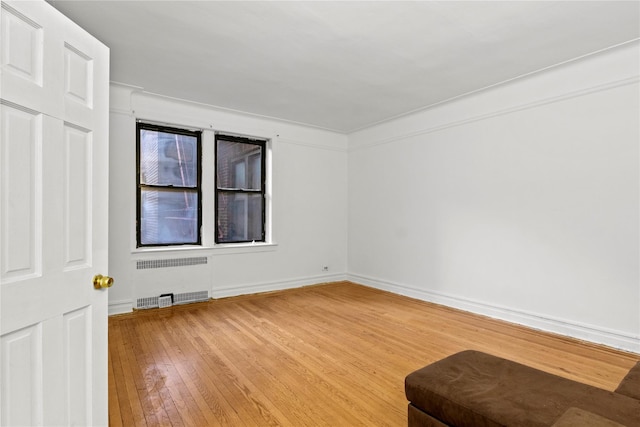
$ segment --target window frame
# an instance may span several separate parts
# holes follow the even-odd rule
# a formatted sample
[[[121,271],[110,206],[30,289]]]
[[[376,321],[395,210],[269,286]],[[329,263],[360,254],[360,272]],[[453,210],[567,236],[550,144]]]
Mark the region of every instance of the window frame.
[[[267,243],[267,189],[267,173],[268,139],[254,138],[246,136],[242,136],[221,132],[216,132],[214,143],[214,156],[215,168],[214,189],[215,211],[214,220],[215,222],[214,241],[216,245],[233,245],[251,243]],[[254,145],[260,148],[260,190],[233,187],[229,188],[219,186],[219,176],[218,172],[220,169],[218,151],[219,141]],[[250,205],[250,199],[249,195],[259,194],[261,202],[261,239],[227,240],[221,240],[220,231],[220,207],[218,204],[220,194],[235,194],[246,195],[246,205]],[[250,163],[250,158],[256,154],[247,153],[244,157],[246,158],[245,180],[250,179],[250,175],[246,171],[251,170]],[[250,182],[245,182],[245,187],[252,187]]]
[[[136,248],[195,246],[202,246],[202,144],[202,131],[163,125],[159,125],[143,121],[136,121]],[[147,130],[165,133],[196,137],[196,149],[197,153],[196,158],[196,185],[193,187],[170,185],[146,184],[141,183],[141,131]],[[142,243],[142,223],[141,219],[142,207],[142,193],[144,188],[149,189],[156,189],[160,191],[183,191],[197,195],[197,209],[196,240],[188,242],[150,243]]]

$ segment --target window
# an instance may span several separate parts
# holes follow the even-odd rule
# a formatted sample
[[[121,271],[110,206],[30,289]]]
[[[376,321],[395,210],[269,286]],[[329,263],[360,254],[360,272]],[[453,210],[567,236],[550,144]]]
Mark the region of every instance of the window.
[[[265,242],[265,175],[266,141],[226,135],[218,134],[215,141],[216,173],[216,222],[217,226],[216,243]]]
[[[194,244],[199,245],[201,241],[200,231],[201,225],[201,132],[153,125],[139,122],[137,126],[137,247],[148,246]]]

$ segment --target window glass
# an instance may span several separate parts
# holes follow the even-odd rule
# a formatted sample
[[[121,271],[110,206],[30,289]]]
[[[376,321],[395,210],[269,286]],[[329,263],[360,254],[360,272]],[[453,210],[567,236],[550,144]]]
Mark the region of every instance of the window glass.
[[[138,123],[137,130],[138,187],[137,208],[137,246],[200,244],[201,209],[200,166],[200,151],[201,133],[182,129],[163,127],[150,124]]]
[[[198,238],[198,195],[194,192],[168,190],[142,189],[141,196],[141,213],[140,217],[141,233],[141,245],[162,244],[178,244],[188,242],[196,242]]]
[[[233,243],[257,241],[265,241],[265,153],[266,141],[230,136],[216,135],[216,219],[218,231],[216,238],[216,243]]]
[[[219,140],[217,143],[217,169],[218,188],[233,189],[231,188],[242,189],[262,190],[262,169],[263,147],[259,145],[247,143]]]
[[[233,188],[246,188],[246,163],[242,160],[234,163],[234,177]]]
[[[197,180],[197,138],[193,136],[174,134],[152,130],[142,129],[140,133],[140,180],[141,184],[158,185],[169,185],[187,187],[195,187]]]
[[[263,241],[263,215],[262,196],[258,194],[224,193],[219,193],[217,203],[219,207],[218,214],[218,241],[221,243],[255,241]]]

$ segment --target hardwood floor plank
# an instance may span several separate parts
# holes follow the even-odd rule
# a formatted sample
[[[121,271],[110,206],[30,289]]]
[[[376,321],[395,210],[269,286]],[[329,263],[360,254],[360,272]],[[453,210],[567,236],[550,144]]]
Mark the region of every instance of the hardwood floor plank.
[[[127,365],[133,382],[133,387],[137,396],[137,402],[139,403],[146,425],[157,426],[163,425],[158,419],[154,403],[148,392],[148,388],[154,384],[147,384],[145,376],[147,368],[144,360],[140,360],[141,347],[140,343],[141,339],[139,329],[144,326],[144,320],[141,325],[137,325],[133,328],[125,330],[125,338],[131,351],[126,354]],[[136,425],[141,421],[136,420]],[[134,394],[130,392],[130,398]],[[148,367],[153,368],[153,364]]]
[[[156,411],[161,418],[160,425],[181,426],[186,425],[177,410],[174,399],[179,400],[180,396],[178,392],[172,394],[167,383],[170,379],[169,372],[171,364],[164,363],[162,356],[162,346],[158,340],[152,339],[159,334],[146,334],[140,336],[141,348],[142,352],[141,358],[144,362],[145,370],[145,374],[144,378],[147,385],[147,392],[152,396],[155,403]],[[149,329],[153,328],[152,322],[148,322]],[[171,389],[175,389],[175,384]]]
[[[282,381],[283,386],[295,401],[296,412],[302,410],[302,414],[317,413],[318,405],[312,406],[308,403],[320,402],[323,406],[322,413],[325,418],[329,417],[326,425],[334,425],[333,417],[345,423],[344,414],[349,414],[348,407],[343,407],[350,404],[350,398],[337,389],[335,384],[327,381],[326,365],[331,362],[326,352],[323,357],[312,360],[305,356],[310,351],[298,351],[291,348],[296,346],[295,337],[290,337],[288,341],[293,342],[294,346],[288,346],[278,341],[278,337],[288,336],[284,330],[269,330],[270,326],[263,321],[260,325],[252,325],[255,329],[260,330],[263,335],[269,339],[273,354],[265,355],[267,359],[271,361],[273,367],[263,368],[268,373],[271,368]],[[362,420],[351,417],[350,425],[360,425]],[[298,384],[302,378],[307,386],[303,389],[291,385]],[[314,425],[313,420],[323,420],[315,415],[309,422],[304,423],[304,425]],[[323,421],[315,421],[315,425],[323,425]]]
[[[127,382],[125,378],[124,369],[121,362],[121,350],[123,340],[119,324],[114,324],[109,331],[109,365],[114,374],[113,377],[114,384],[109,384],[110,390],[115,389],[116,395],[109,393],[110,413],[115,412],[111,410],[111,406],[116,405],[118,408],[123,426],[134,425],[134,417],[130,399],[128,398],[127,387]],[[117,425],[115,420],[113,426]]]
[[[226,392],[226,382],[221,381],[219,369],[212,369],[211,362],[216,363],[205,350],[201,349],[197,341],[197,336],[193,339],[195,325],[183,318],[173,319],[164,325],[171,346],[178,355],[179,360],[183,366],[185,375],[184,382],[194,382],[197,392],[207,404],[206,411],[212,414],[215,425],[242,425],[242,422],[233,406],[228,401],[225,396]],[[208,331],[202,331],[206,335]],[[218,368],[221,366],[212,365]]]
[[[123,383],[119,358],[116,353],[115,346],[109,349],[109,359],[110,363],[108,365],[108,394],[113,402],[110,402],[109,407],[109,419],[112,420],[111,427],[122,427],[123,413],[122,415],[120,403],[118,396],[117,387],[117,383]],[[116,375],[116,369],[118,369],[118,378]],[[115,331],[111,332],[115,334]]]
[[[121,333],[120,340],[112,341],[112,335],[110,330],[109,337],[109,346],[117,345],[117,351],[119,356],[122,369],[122,382],[117,382],[118,398],[122,406],[131,410],[122,413],[131,416],[128,420],[123,417],[123,425],[147,426],[144,411],[137,393],[135,382],[133,380],[134,372],[139,375],[139,371],[136,366],[132,371],[132,365],[129,360],[133,357],[130,345],[124,346],[131,341],[131,337]],[[110,401],[112,400],[110,395]]]
[[[235,390],[236,397],[231,400],[231,405],[238,399],[243,399],[251,403],[251,407],[245,409],[252,410],[252,414],[258,425],[280,425],[281,420],[287,420],[286,416],[280,411],[268,394],[270,384],[265,381],[261,381],[260,373],[254,361],[250,359],[252,354],[247,347],[247,344],[237,329],[227,321],[223,320],[222,322],[218,322],[223,328],[210,325],[206,328],[201,325],[194,330],[203,347],[208,348],[218,361],[219,365],[226,367],[227,378]],[[218,346],[214,347],[207,343],[209,331],[219,334]],[[227,350],[221,352],[220,347]]]
[[[174,382],[167,386],[180,396],[176,399],[184,404],[179,405],[181,415],[185,420],[185,424],[190,425],[214,425],[219,424],[215,416],[214,404],[210,404],[214,399],[209,397],[207,390],[207,385],[201,383],[200,378],[200,374],[180,349],[178,345],[173,344],[165,328],[157,326],[150,331],[162,346],[163,356],[165,354],[164,363],[175,370],[176,376],[172,376]]]
[[[640,359],[638,355],[559,336],[346,282],[339,282],[271,293],[243,296],[168,308],[147,310],[109,318],[109,357],[110,426],[119,426],[406,426],[406,403],[403,378],[414,370],[461,350],[476,349],[514,360],[542,370],[612,391],[628,370]]]

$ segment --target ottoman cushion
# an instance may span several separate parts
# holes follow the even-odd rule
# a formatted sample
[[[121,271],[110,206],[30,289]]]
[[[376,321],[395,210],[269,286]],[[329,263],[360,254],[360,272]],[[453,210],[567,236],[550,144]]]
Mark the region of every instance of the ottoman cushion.
[[[624,425],[640,426],[640,401],[541,371],[515,362],[476,351],[469,350],[455,354],[411,373],[405,378],[405,393],[412,405],[446,424],[456,426],[552,426],[571,406],[582,409]]]
[[[621,394],[631,397],[635,399],[640,400],[640,362],[637,362],[635,366],[631,369],[621,382],[615,392]]]

